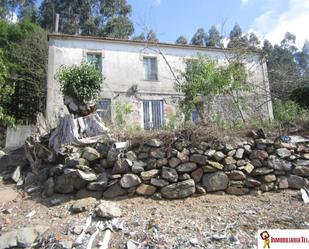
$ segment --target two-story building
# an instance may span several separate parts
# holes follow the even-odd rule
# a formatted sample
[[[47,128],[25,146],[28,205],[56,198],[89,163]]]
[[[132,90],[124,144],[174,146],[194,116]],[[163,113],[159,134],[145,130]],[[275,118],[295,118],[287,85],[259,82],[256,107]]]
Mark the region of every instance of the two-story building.
[[[117,101],[130,103],[134,109],[127,122],[145,129],[158,128],[176,112],[178,101],[184,95],[175,90],[175,76],[185,69],[184,59],[196,57],[200,55],[215,59],[220,63],[225,63],[228,56],[233,54],[234,50],[217,48],[210,48],[188,45],[181,45],[105,38],[64,35],[55,33],[49,35],[48,75],[46,116],[49,123],[55,125],[60,112],[66,112],[66,108],[63,103],[63,97],[58,83],[55,79],[56,70],[62,65],[80,64],[82,60],[93,61],[103,74],[105,78],[102,90],[97,101],[97,110],[106,122],[113,121],[113,103]],[[261,54],[251,53],[246,56],[245,62],[249,79],[256,87],[249,97],[252,103],[259,105],[265,118],[272,118],[272,104],[267,99],[269,95],[269,87],[266,63]],[[229,109],[230,105],[227,101],[219,97],[216,103],[216,107],[223,116],[234,115]]]

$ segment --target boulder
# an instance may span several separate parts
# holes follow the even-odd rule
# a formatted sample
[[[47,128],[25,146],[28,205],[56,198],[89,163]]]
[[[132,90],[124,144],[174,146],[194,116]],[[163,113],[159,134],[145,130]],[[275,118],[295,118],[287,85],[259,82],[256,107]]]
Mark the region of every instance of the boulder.
[[[42,196],[45,197],[49,197],[53,195],[54,194],[54,190],[55,184],[54,180],[51,176],[50,179],[49,177],[45,183],[44,183],[43,187],[43,191]]]
[[[97,180],[97,175],[95,173],[89,172],[85,172],[81,170],[76,170],[77,175],[82,179],[86,181],[93,181]]]
[[[16,184],[19,180],[21,176],[21,166],[17,166],[13,173],[12,172],[11,178]]]
[[[185,162],[189,161],[189,157],[190,151],[188,149],[184,148],[180,153],[178,150],[177,154],[177,158],[181,160],[181,162]]]
[[[117,161],[118,157],[118,152],[114,150],[109,150],[107,154],[107,164],[109,167],[113,167],[115,162]]]
[[[276,170],[285,171],[290,171],[292,169],[292,165],[291,162],[287,161],[283,159],[280,159],[273,155],[272,155],[268,157],[267,163],[268,167]]]
[[[188,180],[176,183],[166,186],[161,189],[161,192],[162,196],[168,199],[175,199],[184,198],[189,196],[195,193],[195,184],[193,179],[189,179],[191,180]]]
[[[161,158],[163,159],[158,159],[156,163],[157,163],[157,168],[162,168],[160,167],[164,166],[168,164],[168,162],[167,158]]]
[[[150,157],[158,159],[161,159],[165,157],[166,156],[166,152],[162,149],[151,149],[149,154],[150,156]]]
[[[240,187],[233,186],[229,186],[226,190],[227,193],[233,195],[244,195],[249,193],[249,189]]]
[[[55,192],[66,194],[74,192],[74,177],[73,177],[69,175],[63,174],[64,175],[57,176],[55,179],[55,184],[54,186]]]
[[[177,166],[181,163],[181,160],[175,157],[172,157],[168,162],[168,163],[170,167],[175,168]]]
[[[294,189],[299,189],[304,187],[308,187],[309,185],[309,180],[304,178],[300,176],[295,175],[291,175],[287,177],[288,185],[289,188]]]
[[[281,158],[286,158],[290,156],[291,156],[291,151],[285,148],[280,148],[276,150],[276,154]]]
[[[137,156],[134,151],[129,151],[125,153],[125,158],[129,159],[131,162],[135,162],[137,160]]]
[[[122,214],[122,212],[118,204],[114,202],[108,201],[101,201],[101,203],[95,209],[97,216],[110,219],[120,217]]]
[[[216,161],[218,162],[224,159],[225,158],[225,154],[224,153],[220,151],[216,151],[213,156]]]
[[[139,185],[136,190],[136,193],[140,195],[150,196],[154,194],[156,190],[156,187],[151,185],[143,184],[143,183]]]
[[[204,154],[208,157],[213,157],[216,152],[217,151],[213,149],[210,149],[206,150]]]
[[[163,187],[168,185],[169,183],[169,182],[163,179],[157,178],[151,178],[150,183],[155,186],[158,187]]]
[[[154,177],[158,175],[160,171],[157,169],[153,169],[151,170],[145,171],[140,174],[142,175],[140,175],[143,180],[146,181],[147,181]]]
[[[287,177],[283,176],[279,176],[278,181],[278,188],[281,189],[288,189],[289,187],[289,186],[288,182]]]
[[[190,172],[196,169],[197,168],[197,164],[193,162],[185,162],[187,163],[183,163],[177,166],[177,172],[183,173],[188,172]]]
[[[91,147],[85,147],[83,152],[82,157],[90,162],[100,159],[100,153],[95,149]]]
[[[118,182],[112,185],[103,193],[103,197],[106,198],[110,198],[110,199],[127,194],[127,191],[125,189],[121,188],[120,184]]]
[[[199,181],[202,179],[203,175],[203,168],[199,168],[197,169],[191,173],[191,177],[194,179],[195,183],[201,182]]]
[[[236,150],[235,157],[235,158],[239,160],[242,159],[245,151],[243,148],[239,148]]]
[[[192,154],[190,157],[190,161],[195,163],[199,165],[205,165],[207,160],[207,157],[203,155],[199,154]]]
[[[120,181],[120,183],[121,187],[125,188],[128,189],[126,188],[131,188],[136,186],[140,184],[141,182],[141,180],[137,175],[130,173],[123,175]]]
[[[112,174],[121,174],[128,173],[130,170],[130,163],[128,163],[128,160],[119,159],[115,162],[112,172]]]
[[[259,176],[269,174],[273,172],[274,170],[275,169],[265,168],[267,167],[264,167],[260,168],[256,168],[252,171],[251,175],[254,176]]]
[[[243,171],[248,174],[249,174],[254,170],[254,166],[252,164],[248,163],[244,166]]]
[[[89,211],[93,209],[96,203],[96,199],[92,197],[87,197],[89,198],[78,199],[80,200],[75,201],[71,207],[72,212],[77,213],[83,212],[85,211]]]
[[[214,168],[218,170],[221,170],[225,167],[223,165],[217,162],[211,161],[208,160],[207,163],[207,165],[209,165]]]
[[[161,176],[164,179],[170,182],[177,182],[178,178],[178,174],[176,170],[172,168],[166,167],[162,167]]]
[[[149,170],[157,168],[157,160],[155,158],[151,158],[147,160],[146,169]]]
[[[217,191],[221,190],[225,190],[228,186],[229,182],[229,179],[227,175],[223,172],[214,172],[216,173],[204,174],[202,182],[204,187],[206,188],[207,192]]]
[[[261,182],[251,177],[247,177],[244,184],[246,187],[252,188],[261,186]]]
[[[149,140],[145,142],[147,143],[144,143],[148,146],[153,147],[159,148],[158,147],[162,146],[163,142],[161,140],[157,139],[151,139]]]
[[[261,181],[268,183],[273,182],[277,181],[275,180],[277,179],[275,174],[268,174],[270,175],[265,175],[260,177]]]
[[[268,158],[268,153],[266,151],[262,150],[253,150],[251,153],[249,158],[252,160],[256,160],[255,159],[263,161],[264,160]]]
[[[293,174],[297,175],[302,176],[308,177],[309,175],[309,167],[307,166],[296,166],[293,170]]]
[[[246,176],[242,171],[238,170],[233,170],[229,175],[229,179],[232,180],[243,180],[247,177]]]
[[[104,172],[100,174],[99,174],[96,180],[96,181],[88,183],[87,188],[88,190],[97,191],[101,191],[105,189],[107,187],[108,183],[108,178],[106,173]]]
[[[236,164],[236,161],[233,157],[229,156],[225,158],[224,157],[223,164],[226,165]]]
[[[146,163],[142,161],[138,160],[134,161],[133,164],[132,169],[131,169],[133,173],[138,174],[144,171],[145,166],[146,168]]]

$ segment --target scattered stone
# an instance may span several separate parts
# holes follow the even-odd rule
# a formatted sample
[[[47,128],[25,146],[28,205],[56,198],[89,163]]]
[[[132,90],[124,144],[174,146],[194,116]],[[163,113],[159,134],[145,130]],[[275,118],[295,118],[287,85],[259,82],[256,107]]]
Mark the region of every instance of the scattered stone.
[[[270,175],[265,175],[260,178],[263,182],[267,182],[268,183],[276,181],[276,179],[277,179],[275,174],[268,174]]]
[[[35,226],[30,226],[17,229],[14,230],[6,233],[3,233],[0,237],[0,248],[30,248],[38,238],[42,236],[48,229],[48,226],[37,225]]]
[[[296,166],[293,170],[293,174],[297,175],[302,176],[308,177],[309,175],[309,167],[307,166]]]
[[[81,199],[74,202],[74,203],[71,207],[72,212],[77,213],[83,212],[85,211],[89,211],[94,208],[94,207],[96,203],[96,199],[91,197],[89,197],[87,198]]]
[[[233,170],[229,175],[229,179],[232,180],[243,180],[247,177],[246,176],[242,171],[238,170]]]
[[[309,185],[309,180],[306,179],[302,177],[295,175],[291,175],[287,177],[288,185],[289,188],[295,189],[299,189],[304,187],[308,187]]]
[[[197,168],[197,164],[193,162],[185,162],[187,163],[183,163],[178,166],[177,165],[177,169],[176,167],[177,171],[182,173],[186,172],[190,172],[196,169]]]
[[[170,167],[175,168],[177,166],[181,163],[181,160],[175,157],[172,157],[168,162],[168,163]]]
[[[201,182],[199,181],[202,179],[203,175],[203,168],[199,168],[197,169],[191,173],[191,177],[194,179],[195,183]]]
[[[89,182],[87,186],[87,189],[94,191],[101,191],[105,189],[107,187],[108,183],[108,178],[106,173],[105,172],[100,174],[99,174],[96,181],[92,182]]]
[[[281,158],[286,158],[290,156],[291,156],[291,151],[285,148],[280,148],[276,150],[276,154]]]
[[[86,181],[93,181],[97,180],[97,178],[96,174],[89,172],[85,172],[81,170],[76,170],[77,175],[82,179]]]
[[[245,185],[247,187],[252,188],[261,186],[261,182],[251,177],[247,177],[245,180],[244,186]]]
[[[254,166],[252,164],[248,163],[244,166],[243,171],[248,174],[249,174],[254,170]]]
[[[224,190],[228,187],[229,181],[229,179],[227,175],[223,172],[214,172],[216,173],[204,174],[202,182],[203,182],[203,186],[206,187],[206,191],[209,192],[217,191],[220,190]]]
[[[218,162],[224,159],[225,158],[225,154],[224,154],[220,151],[216,151],[213,156],[216,161]]]
[[[172,168],[166,167],[162,167],[161,176],[164,179],[170,182],[177,182],[178,178],[178,174],[176,170]]]
[[[142,161],[138,160],[136,161],[134,161],[132,168],[132,172],[138,174],[144,171],[145,166],[146,168],[146,163]]]
[[[137,187],[136,192],[137,194],[142,195],[150,196],[154,194],[156,190],[156,187],[155,187],[151,185],[143,184],[143,183],[141,184]]]
[[[260,176],[272,173],[274,170],[269,168],[263,167],[261,168],[256,168],[252,171],[251,175],[254,176]]]
[[[106,218],[110,219],[120,217],[122,214],[122,212],[119,206],[114,202],[108,201],[104,201],[102,200],[100,204],[95,208],[96,213],[99,217]]]
[[[141,180],[137,175],[130,173],[123,175],[120,181],[120,183],[121,187],[126,188],[131,188],[136,186],[140,184],[141,182]]]
[[[250,159],[253,160],[255,159],[263,161],[264,160],[268,158],[268,153],[266,151],[262,150],[253,150],[250,155]]]
[[[91,147],[86,147],[85,146],[84,151],[82,155],[83,158],[91,162],[96,160],[99,159],[100,159],[100,153],[95,149]]]
[[[157,178],[151,178],[150,183],[155,186],[158,187],[163,187],[168,185],[169,183],[169,182],[163,179]]]
[[[127,192],[125,189],[121,188],[120,184],[118,183],[116,183],[112,185],[103,193],[103,197],[111,199],[119,196],[122,196],[128,193]]]
[[[157,148],[161,146],[162,146],[163,142],[157,139],[150,139],[152,140],[148,140],[145,144],[152,147],[157,147]]]
[[[190,161],[195,163],[199,165],[205,165],[207,160],[207,157],[203,155],[199,154],[192,154],[190,157]]]
[[[214,168],[218,170],[221,170],[225,167],[223,165],[217,162],[209,161],[208,159],[207,164]]]
[[[206,191],[204,187],[200,185],[196,185],[196,192],[200,194],[206,194]]]
[[[193,179],[189,179],[191,180],[188,180],[176,183],[166,186],[161,189],[161,192],[162,196],[168,199],[175,199],[184,198],[189,196],[195,193],[195,184]]]
[[[160,171],[157,169],[153,169],[151,170],[142,172],[141,175],[142,180],[147,181],[154,177],[158,175]]]
[[[12,174],[11,179],[12,177],[12,180],[16,183],[18,182],[21,176],[21,167],[19,166],[18,165]]]
[[[238,148],[235,154],[235,158],[239,160],[242,159],[245,151],[243,148]]]
[[[268,168],[269,167],[276,170],[286,171],[290,171],[292,168],[292,164],[286,160],[280,159],[273,155],[270,155],[267,161]]]

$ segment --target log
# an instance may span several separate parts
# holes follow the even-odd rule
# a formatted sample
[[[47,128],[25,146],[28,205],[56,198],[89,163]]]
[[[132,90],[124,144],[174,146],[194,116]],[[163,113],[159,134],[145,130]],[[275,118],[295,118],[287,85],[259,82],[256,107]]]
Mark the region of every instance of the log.
[[[60,118],[60,119],[56,128],[52,133],[49,140],[49,147],[52,148],[55,153],[58,153],[63,146],[68,145],[85,145],[95,143],[104,138],[108,138],[108,128],[104,124],[100,117],[96,114],[91,114],[87,116],[76,118],[71,114],[69,114]]]

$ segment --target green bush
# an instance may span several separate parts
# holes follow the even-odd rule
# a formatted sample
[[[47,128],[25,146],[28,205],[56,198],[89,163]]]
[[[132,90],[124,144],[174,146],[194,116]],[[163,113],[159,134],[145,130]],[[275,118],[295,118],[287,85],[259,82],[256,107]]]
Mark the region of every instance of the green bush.
[[[125,102],[115,101],[113,105],[114,115],[115,115],[114,118],[115,123],[118,127],[122,127],[125,125],[129,114],[133,112],[133,106],[127,102]]]
[[[58,80],[60,84],[62,93],[75,99],[78,103],[82,103],[86,101],[90,101],[96,98],[101,89],[102,84],[104,78],[101,72],[97,70],[94,64],[83,61],[80,65],[67,66],[63,65],[59,68],[56,74],[56,80]]]
[[[275,121],[280,123],[283,124],[294,124],[294,125],[300,122],[305,121],[309,119],[309,115],[308,111],[302,108],[295,102],[290,100],[288,101],[282,101],[276,100],[278,101],[274,101],[273,105],[274,111],[274,115]]]

